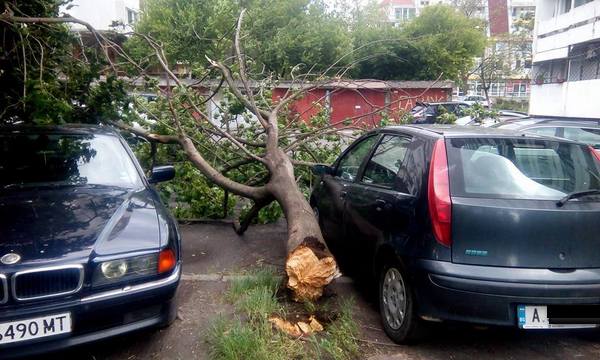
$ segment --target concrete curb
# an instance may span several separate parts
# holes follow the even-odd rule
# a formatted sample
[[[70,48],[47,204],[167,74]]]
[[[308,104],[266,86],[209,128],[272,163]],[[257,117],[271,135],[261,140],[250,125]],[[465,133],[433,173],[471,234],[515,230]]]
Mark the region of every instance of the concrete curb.
[[[227,275],[215,273],[211,274],[181,274],[181,280],[186,281],[195,282],[193,281],[202,282],[218,282],[216,281],[229,282],[234,280],[238,280],[250,278],[254,278],[254,276],[248,275]],[[348,284],[353,283],[353,280],[349,277],[343,276],[336,279],[331,284]]]

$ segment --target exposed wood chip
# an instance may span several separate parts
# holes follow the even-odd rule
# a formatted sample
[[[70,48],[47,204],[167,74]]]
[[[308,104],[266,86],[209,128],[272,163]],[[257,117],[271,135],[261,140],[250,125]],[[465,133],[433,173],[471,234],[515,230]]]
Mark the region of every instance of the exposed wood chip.
[[[309,246],[301,245],[290,253],[286,262],[286,272],[288,276],[288,287],[293,291],[293,297],[295,301],[313,301],[321,297],[324,287],[329,284],[332,280],[340,275],[337,265],[333,257],[329,256],[319,259]]]
[[[278,317],[272,317],[268,319],[275,327],[291,336],[296,337],[302,336],[303,333],[297,325],[285,320]]]

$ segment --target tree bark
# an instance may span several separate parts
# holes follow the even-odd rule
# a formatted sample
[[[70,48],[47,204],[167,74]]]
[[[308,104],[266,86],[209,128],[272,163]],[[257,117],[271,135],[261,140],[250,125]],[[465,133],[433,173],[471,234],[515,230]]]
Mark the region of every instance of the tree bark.
[[[276,148],[267,158],[272,177],[266,187],[282,207],[287,221],[288,238],[286,246],[288,255],[287,256],[285,269],[288,277],[287,286],[292,292],[295,301],[312,301],[317,299],[322,295],[324,287],[340,274],[335,260],[325,244],[318,222],[309,203],[299,189],[295,181],[292,162],[282,150]]]

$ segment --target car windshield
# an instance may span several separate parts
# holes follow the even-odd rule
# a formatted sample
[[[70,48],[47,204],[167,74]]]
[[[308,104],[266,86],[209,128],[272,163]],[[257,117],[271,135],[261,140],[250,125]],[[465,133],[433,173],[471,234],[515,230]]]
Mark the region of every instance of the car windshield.
[[[136,169],[130,157],[117,137],[108,135],[39,134],[0,134],[0,188],[75,185],[100,185],[133,188],[141,186],[141,181]]]
[[[600,189],[600,168],[588,146],[557,141],[533,139],[492,138],[462,139],[448,139],[448,156],[452,196],[471,197],[544,200],[558,200],[573,192]]]

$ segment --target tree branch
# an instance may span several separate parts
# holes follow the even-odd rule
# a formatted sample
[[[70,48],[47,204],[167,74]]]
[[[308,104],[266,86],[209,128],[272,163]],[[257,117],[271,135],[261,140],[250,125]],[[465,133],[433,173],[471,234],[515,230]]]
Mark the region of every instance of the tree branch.
[[[257,217],[261,209],[267,206],[272,203],[276,199],[272,198],[261,201],[255,202],[251,208],[243,219],[241,219],[241,208],[235,216],[233,221],[233,225],[234,229],[238,235],[243,235],[248,228],[251,224],[253,220]]]
[[[188,158],[210,181],[223,188],[237,195],[245,197],[258,201],[262,200],[269,196],[269,193],[264,186],[258,187],[254,187],[241,184],[229,179],[207,162],[197,150],[190,139],[184,136],[181,136],[179,141],[185,152]]]

